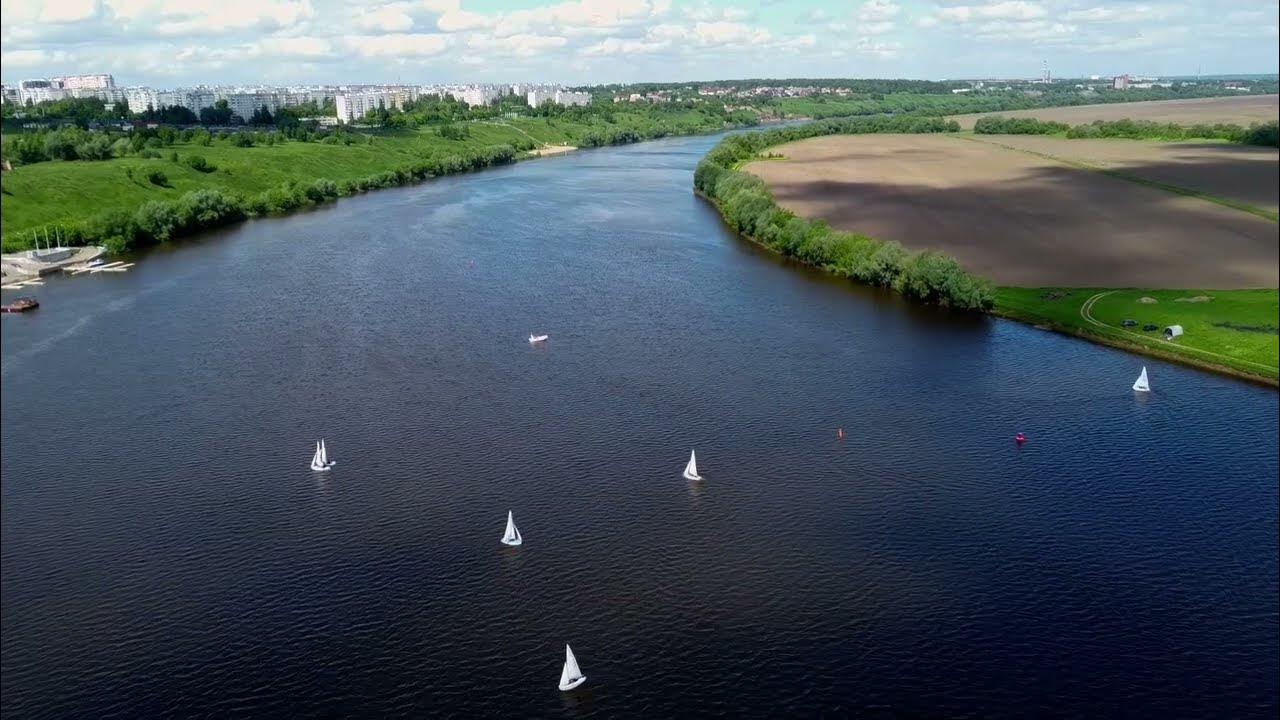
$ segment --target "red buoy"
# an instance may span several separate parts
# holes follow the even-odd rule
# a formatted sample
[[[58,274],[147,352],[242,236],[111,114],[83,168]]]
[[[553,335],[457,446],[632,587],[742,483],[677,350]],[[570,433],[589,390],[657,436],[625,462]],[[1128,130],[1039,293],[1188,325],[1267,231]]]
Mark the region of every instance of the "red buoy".
[[[844,433],[842,428],[838,428],[837,433],[838,440],[839,439],[843,439],[844,437]]]
[[[1026,437],[1022,432],[1018,432],[1015,436],[1015,442],[1020,445],[1026,441]]]

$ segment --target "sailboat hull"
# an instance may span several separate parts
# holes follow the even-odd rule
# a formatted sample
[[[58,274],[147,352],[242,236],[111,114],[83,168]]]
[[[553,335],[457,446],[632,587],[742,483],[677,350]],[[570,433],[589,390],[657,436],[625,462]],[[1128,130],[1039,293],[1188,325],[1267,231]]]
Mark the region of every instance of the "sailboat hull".
[[[330,468],[329,466],[312,464],[309,468],[313,471],[320,472],[328,471]]]
[[[502,539],[501,542],[505,545],[514,547],[522,545],[522,538],[518,538],[510,540],[506,539]]]
[[[566,683],[562,683],[558,686],[560,691],[569,691],[578,687],[586,681],[586,676],[581,676]]]
[[[686,470],[682,474],[685,479],[692,480],[703,480],[702,476],[695,474],[693,474]]]

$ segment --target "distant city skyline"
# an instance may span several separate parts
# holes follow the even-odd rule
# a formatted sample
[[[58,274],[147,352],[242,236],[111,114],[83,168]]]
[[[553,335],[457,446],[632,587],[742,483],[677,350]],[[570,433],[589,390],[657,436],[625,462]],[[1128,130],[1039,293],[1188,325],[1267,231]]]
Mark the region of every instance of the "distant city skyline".
[[[0,6],[0,74],[7,85],[27,78],[112,72],[121,84],[169,87],[222,84],[464,83],[542,81],[576,85],[647,81],[668,82],[753,77],[896,77],[930,79],[972,77],[1036,77],[1045,62],[1054,76],[1277,73],[1277,2],[1264,0],[1222,0],[1211,7],[1189,1],[1147,2],[1088,0],[766,0],[734,3],[699,0],[405,0],[348,3],[320,0],[49,0]]]

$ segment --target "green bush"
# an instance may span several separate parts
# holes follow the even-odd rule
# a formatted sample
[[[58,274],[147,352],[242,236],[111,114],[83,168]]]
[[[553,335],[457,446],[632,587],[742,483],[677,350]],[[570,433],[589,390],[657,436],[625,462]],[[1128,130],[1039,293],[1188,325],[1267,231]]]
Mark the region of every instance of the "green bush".
[[[217,169],[207,161],[203,156],[197,155],[192,155],[187,157],[186,162],[188,166],[197,171],[203,173],[209,173]]]
[[[975,134],[1059,134],[1067,132],[1071,127],[1063,123],[1048,121],[1043,121],[1030,118],[1008,118],[997,116],[986,116],[978,119],[975,123],[973,130]]]
[[[139,235],[149,241],[155,243],[168,241],[172,236],[174,231],[178,226],[178,217],[174,208],[170,203],[158,201],[149,201],[138,208],[133,217],[134,224],[137,228]]]
[[[1272,121],[1268,123],[1252,125],[1242,136],[1241,142],[1245,144],[1272,147],[1280,147],[1280,123]]]
[[[163,187],[168,187],[168,179],[164,172],[157,169],[151,169],[146,174],[146,178],[151,184]]]

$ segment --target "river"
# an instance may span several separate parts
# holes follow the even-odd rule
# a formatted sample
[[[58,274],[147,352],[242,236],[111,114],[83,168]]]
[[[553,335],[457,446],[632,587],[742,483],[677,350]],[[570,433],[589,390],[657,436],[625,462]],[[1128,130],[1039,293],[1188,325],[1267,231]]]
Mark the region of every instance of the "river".
[[[717,138],[699,136],[589,151],[369,194],[288,218],[258,221],[150,253],[127,273],[49,279],[38,312],[3,318],[0,556],[0,709],[6,717],[292,716],[633,717],[854,714],[864,717],[1274,717],[1278,691],[1277,392],[1002,321],[923,308],[788,264],[733,236],[691,191],[692,167]],[[556,690],[567,641],[589,680],[573,694]],[[323,437],[337,466],[325,474],[307,469],[315,441]],[[518,549],[498,544],[510,508],[526,540]],[[1155,391],[1138,398],[1129,386],[1145,363]],[[697,448],[702,483],[679,476],[691,448]]]

